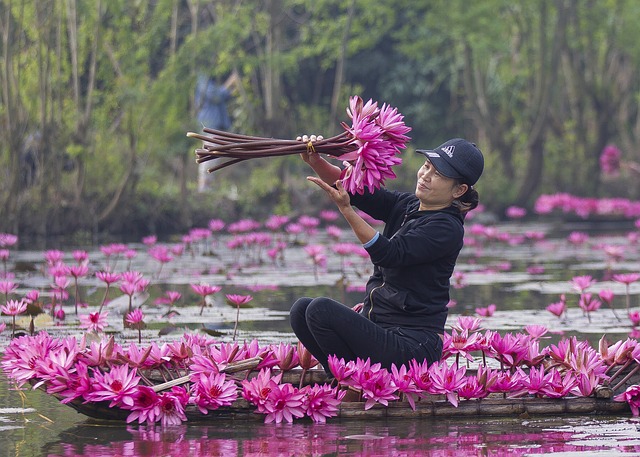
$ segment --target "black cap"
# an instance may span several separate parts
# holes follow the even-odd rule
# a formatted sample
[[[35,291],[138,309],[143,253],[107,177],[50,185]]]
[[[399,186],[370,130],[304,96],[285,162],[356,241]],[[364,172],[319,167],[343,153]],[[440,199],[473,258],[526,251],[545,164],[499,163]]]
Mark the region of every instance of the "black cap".
[[[440,174],[447,177],[460,180],[469,185],[474,185],[480,177],[484,168],[484,159],[481,151],[475,144],[459,138],[455,138],[447,141],[435,149],[431,150],[417,150],[417,152],[426,156]]]

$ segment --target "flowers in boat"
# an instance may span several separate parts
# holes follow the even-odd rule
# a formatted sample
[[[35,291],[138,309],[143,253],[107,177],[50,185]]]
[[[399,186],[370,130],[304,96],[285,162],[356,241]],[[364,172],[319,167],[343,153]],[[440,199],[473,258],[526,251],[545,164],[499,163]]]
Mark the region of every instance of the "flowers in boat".
[[[368,359],[344,360],[333,356],[329,358],[329,367],[335,378],[332,382],[297,386],[283,379],[283,374],[299,365],[304,372],[314,365],[309,355],[301,353],[302,347],[284,343],[261,346],[257,341],[224,343],[199,335],[185,334],[180,340],[161,344],[154,342],[145,348],[133,343],[123,346],[108,338],[77,341],[74,337],[54,338],[44,332],[12,339],[7,348],[0,366],[19,387],[30,384],[47,392],[66,404],[72,402],[79,407],[87,402],[122,411],[128,422],[153,423],[169,426],[222,409],[236,406],[237,401],[247,401],[266,422],[286,423],[305,418],[321,423],[338,414],[347,391],[353,391],[361,398],[364,410],[388,406],[393,402],[404,401],[414,410],[420,400],[449,402],[453,407],[468,399],[481,399],[493,394],[555,398],[593,395],[597,387],[605,382],[616,390],[628,379],[613,380],[640,357],[640,346],[636,340],[628,339],[609,346],[603,339],[597,351],[586,341],[578,341],[576,337],[564,338],[540,350],[539,344],[547,329],[540,326],[530,327],[526,333],[501,335],[481,328],[479,318],[461,317],[454,327],[457,336],[448,335],[444,340],[443,359],[435,363],[412,361],[406,365],[392,365],[389,370]],[[640,406],[640,391],[637,387],[617,396],[615,400],[628,402],[636,415]],[[475,371],[459,364],[458,354],[463,354],[465,361],[475,361],[474,354],[481,353],[483,361]],[[486,357],[498,362],[506,368],[492,368],[486,364]],[[240,376],[229,374],[240,366],[247,373]]]
[[[344,167],[341,177],[344,186],[349,192],[363,194],[366,189],[372,191],[384,184],[385,180],[396,178],[392,167],[401,163],[399,155],[410,139],[406,134],[412,129],[404,124],[403,116],[397,109],[385,103],[380,106],[371,99],[366,102],[360,96],[351,96],[347,112],[352,124],[341,123],[345,132],[330,138],[317,137],[315,141],[281,140],[234,134],[204,127],[204,132],[211,136],[190,132],[186,135],[204,141],[203,149],[196,149],[197,163],[224,158],[230,159],[209,169],[209,173],[247,159],[260,158],[298,154],[307,150],[330,155],[343,161]]]

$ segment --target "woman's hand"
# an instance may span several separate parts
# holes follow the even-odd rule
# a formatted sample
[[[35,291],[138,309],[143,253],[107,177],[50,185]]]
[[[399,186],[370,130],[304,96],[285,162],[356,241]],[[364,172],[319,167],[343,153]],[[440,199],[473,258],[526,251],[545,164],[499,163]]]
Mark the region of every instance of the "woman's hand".
[[[350,197],[344,188],[342,184],[341,180],[337,180],[333,186],[330,185],[321,179],[313,176],[308,176],[306,179],[316,184],[326,192],[331,199],[337,206],[342,213],[346,209],[351,209]]]

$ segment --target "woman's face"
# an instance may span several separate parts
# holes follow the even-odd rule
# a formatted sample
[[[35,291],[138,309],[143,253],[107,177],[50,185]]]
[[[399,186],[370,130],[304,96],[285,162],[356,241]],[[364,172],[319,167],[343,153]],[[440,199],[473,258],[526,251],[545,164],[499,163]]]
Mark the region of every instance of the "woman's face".
[[[466,184],[458,184],[454,179],[443,176],[436,169],[429,160],[426,160],[417,173],[416,195],[420,201],[420,210],[439,209],[450,206],[454,199],[458,198],[465,193],[468,187]]]

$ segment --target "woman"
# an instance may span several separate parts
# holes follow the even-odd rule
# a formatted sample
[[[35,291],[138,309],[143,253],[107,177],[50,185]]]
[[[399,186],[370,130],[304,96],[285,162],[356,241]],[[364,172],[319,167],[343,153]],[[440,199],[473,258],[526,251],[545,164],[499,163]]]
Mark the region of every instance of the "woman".
[[[291,326],[300,341],[320,362],[329,376],[328,357],[334,355],[345,360],[368,359],[387,368],[393,364],[400,365],[414,359],[431,363],[441,358],[442,342],[449,298],[449,282],[463,243],[465,214],[478,205],[478,194],[473,187],[482,173],[484,166],[483,154],[475,145],[463,139],[453,139],[432,150],[417,150],[427,158],[418,171],[415,193],[394,192],[381,188],[372,193],[350,195],[344,189],[339,179],[341,170],[312,151],[302,156],[319,177],[307,177],[328,194],[369,254],[375,269],[367,284],[363,306],[359,312],[329,298],[299,298],[292,307],[290,314]],[[380,234],[355,212],[352,204],[374,218],[385,222],[385,230]]]

